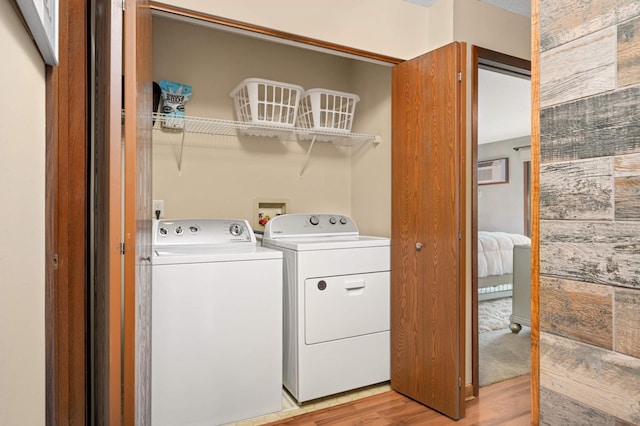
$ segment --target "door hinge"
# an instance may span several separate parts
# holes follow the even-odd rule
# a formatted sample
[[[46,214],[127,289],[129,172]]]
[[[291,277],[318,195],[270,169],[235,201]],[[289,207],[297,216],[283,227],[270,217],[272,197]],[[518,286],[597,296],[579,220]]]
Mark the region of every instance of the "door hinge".
[[[57,270],[59,266],[59,255],[56,253],[57,254],[53,254],[52,263],[53,270]]]
[[[124,13],[126,6],[126,0],[121,0],[121,6]]]
[[[462,381],[460,377],[458,379],[458,387],[461,388],[462,386]]]
[[[120,243],[120,251],[123,256],[125,253],[125,245],[124,243]]]
[[[458,233],[458,239],[461,240],[462,240],[462,235],[460,230]]]
[[[458,75],[458,81],[460,81],[461,83],[462,79],[462,72],[459,72]]]

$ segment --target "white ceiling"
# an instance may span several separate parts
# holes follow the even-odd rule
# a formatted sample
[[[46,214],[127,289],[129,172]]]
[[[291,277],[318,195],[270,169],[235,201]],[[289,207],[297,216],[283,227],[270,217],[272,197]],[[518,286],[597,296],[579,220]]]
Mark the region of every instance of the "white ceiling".
[[[482,144],[506,140],[530,135],[531,129],[531,80],[484,69],[479,69],[478,81],[478,143]]]
[[[531,4],[530,0],[479,0],[479,1],[499,7],[520,15],[530,17],[531,15]],[[439,0],[405,0],[405,1],[423,6],[428,7],[436,3]]]

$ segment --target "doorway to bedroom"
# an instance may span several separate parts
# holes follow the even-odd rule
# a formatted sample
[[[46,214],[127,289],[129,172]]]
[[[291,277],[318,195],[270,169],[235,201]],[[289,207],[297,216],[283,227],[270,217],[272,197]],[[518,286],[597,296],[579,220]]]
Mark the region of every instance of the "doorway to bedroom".
[[[472,156],[474,165],[472,231],[474,235],[472,297],[474,317],[473,338],[474,385],[480,387],[528,373],[530,368],[530,170],[531,102],[530,62],[479,48],[474,48],[475,84],[474,103],[475,109]]]

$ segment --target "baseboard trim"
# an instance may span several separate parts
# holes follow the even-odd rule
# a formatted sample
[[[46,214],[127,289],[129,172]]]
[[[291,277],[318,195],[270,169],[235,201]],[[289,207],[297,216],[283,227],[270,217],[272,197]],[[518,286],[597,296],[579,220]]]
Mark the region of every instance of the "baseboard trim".
[[[471,384],[466,384],[465,387],[465,401],[469,401],[475,399],[473,385]]]

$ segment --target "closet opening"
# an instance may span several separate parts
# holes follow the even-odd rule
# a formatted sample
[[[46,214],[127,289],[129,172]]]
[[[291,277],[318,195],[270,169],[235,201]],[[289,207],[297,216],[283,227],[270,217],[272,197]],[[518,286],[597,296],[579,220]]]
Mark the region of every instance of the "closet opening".
[[[530,166],[531,115],[530,86],[530,61],[474,46],[472,50],[472,130],[471,153],[472,181],[471,253],[472,265],[471,290],[472,326],[472,382],[475,396],[480,387],[529,372],[530,344],[530,305],[519,306],[518,300],[530,301],[530,237],[531,233]],[[492,176],[501,178],[487,180],[487,167],[496,169]],[[484,166],[480,177],[479,164]],[[506,163],[508,168],[498,173]]]

